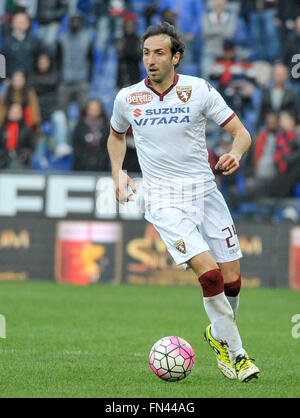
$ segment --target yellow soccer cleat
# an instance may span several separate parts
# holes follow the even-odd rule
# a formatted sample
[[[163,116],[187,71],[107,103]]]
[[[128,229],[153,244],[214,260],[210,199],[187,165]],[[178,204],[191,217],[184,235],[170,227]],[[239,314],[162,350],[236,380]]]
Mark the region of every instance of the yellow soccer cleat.
[[[211,332],[211,325],[209,325],[204,332],[205,339],[214,351],[216,355],[217,359],[218,367],[225,376],[230,379],[237,379],[237,375],[235,367],[232,363],[229,356],[228,351],[225,345],[220,342],[212,337]]]
[[[258,378],[260,372],[258,368],[253,362],[254,360],[249,358],[247,354],[243,356],[239,355],[236,359],[235,367],[238,379],[243,382],[248,382],[252,379],[254,378]]]

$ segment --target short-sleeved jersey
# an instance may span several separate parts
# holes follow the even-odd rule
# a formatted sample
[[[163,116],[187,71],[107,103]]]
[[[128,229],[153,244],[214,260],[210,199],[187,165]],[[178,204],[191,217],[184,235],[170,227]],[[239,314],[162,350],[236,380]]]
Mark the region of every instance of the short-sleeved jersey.
[[[112,129],[118,133],[125,133],[131,125],[137,152],[143,176],[145,186],[149,188],[154,184],[156,179],[171,179],[175,180],[190,179],[204,183],[204,194],[208,193],[216,188],[213,174],[208,161],[208,153],[205,136],[206,122],[207,117],[213,120],[219,125],[223,127],[234,117],[234,113],[221,96],[210,84],[203,79],[191,76],[175,74],[174,81],[171,87],[162,94],[153,89],[147,78],[139,83],[123,89],[119,92],[115,100],[111,123]]]

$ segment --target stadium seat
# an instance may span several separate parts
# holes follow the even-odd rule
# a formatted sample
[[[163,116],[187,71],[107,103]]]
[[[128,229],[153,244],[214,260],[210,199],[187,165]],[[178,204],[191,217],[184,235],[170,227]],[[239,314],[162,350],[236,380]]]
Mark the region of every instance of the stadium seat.
[[[1,97],[7,88],[7,86],[4,82],[0,84],[0,97]]]
[[[137,16],[137,32],[138,36],[141,36],[146,30],[146,26],[145,19],[140,16]]]
[[[255,203],[249,203],[251,202],[248,203],[241,203],[239,207],[239,213],[240,217],[242,217],[257,216],[266,217],[270,215],[270,208],[264,205]]]
[[[48,122],[46,122],[42,124],[42,131],[45,136],[51,136],[53,133],[53,129],[52,125]]]
[[[300,217],[300,206],[298,205],[299,206],[292,204],[283,204],[278,206],[274,214],[273,219],[278,222],[284,222],[299,223]]]
[[[98,73],[103,71],[104,61],[103,57],[103,53],[100,49],[95,47],[94,50],[94,68],[97,73]]]
[[[141,76],[142,78],[146,78],[147,77],[147,73],[145,68],[143,64],[143,62],[141,62],[140,65],[140,70]]]
[[[188,75],[193,76],[199,77],[199,67],[198,63],[191,62],[187,61],[183,61],[183,62],[180,68],[180,72]]]
[[[58,157],[52,154],[46,140],[42,140],[38,145],[33,156],[31,160],[31,167],[37,172],[54,172],[67,171],[71,171],[73,166],[74,160],[74,156],[71,154],[67,156],[63,157]]]
[[[244,19],[242,18],[238,18],[236,31],[235,34],[234,38],[234,42],[237,46],[241,46],[248,47],[249,45],[249,37],[246,23]]]
[[[36,36],[38,35],[38,31],[40,24],[38,20],[36,19],[32,21],[31,27],[30,31],[31,35]]]
[[[294,191],[294,197],[298,199],[300,199],[300,182],[298,182],[294,187],[293,193]]]
[[[70,102],[69,111],[69,118],[72,120],[77,120],[79,116],[79,108],[77,104],[78,103],[73,102],[71,104]]]
[[[236,183],[237,189],[240,196],[244,195],[246,192],[246,179],[244,173],[241,171],[239,171],[237,176]]]
[[[244,114],[243,121],[243,122],[245,126],[252,136],[255,134],[255,128],[257,121],[257,110],[247,109]]]
[[[61,22],[60,29],[58,35],[59,36],[67,32],[69,24],[70,16],[69,17],[68,15],[64,17]]]

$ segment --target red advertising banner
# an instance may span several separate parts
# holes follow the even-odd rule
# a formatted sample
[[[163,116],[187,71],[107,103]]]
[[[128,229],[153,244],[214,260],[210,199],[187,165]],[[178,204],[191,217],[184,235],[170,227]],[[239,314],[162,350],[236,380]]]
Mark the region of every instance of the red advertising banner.
[[[290,286],[293,290],[294,289],[300,290],[300,227],[296,227],[291,230],[290,245],[290,267],[289,272]]]
[[[56,281],[64,283],[70,283],[80,285],[86,285],[90,283],[111,281],[117,283],[121,282],[122,248],[122,233],[121,224],[114,222],[86,222],[62,221],[57,224],[56,244],[55,255],[55,269]]]

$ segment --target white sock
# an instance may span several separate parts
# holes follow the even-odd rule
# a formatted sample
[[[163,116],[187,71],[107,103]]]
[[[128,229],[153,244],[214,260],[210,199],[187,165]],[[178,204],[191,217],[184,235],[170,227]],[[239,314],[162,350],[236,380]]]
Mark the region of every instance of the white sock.
[[[236,315],[239,305],[239,294],[236,296],[226,296],[226,297],[228,300],[230,304],[233,311],[234,315]]]
[[[228,350],[232,362],[235,363],[235,360],[238,355],[244,355],[245,351],[242,346],[242,343],[237,326],[234,319],[234,313],[232,308],[223,291],[222,293],[215,296],[209,297],[203,297],[204,308],[211,322],[211,332],[213,337],[219,341],[224,343]]]

